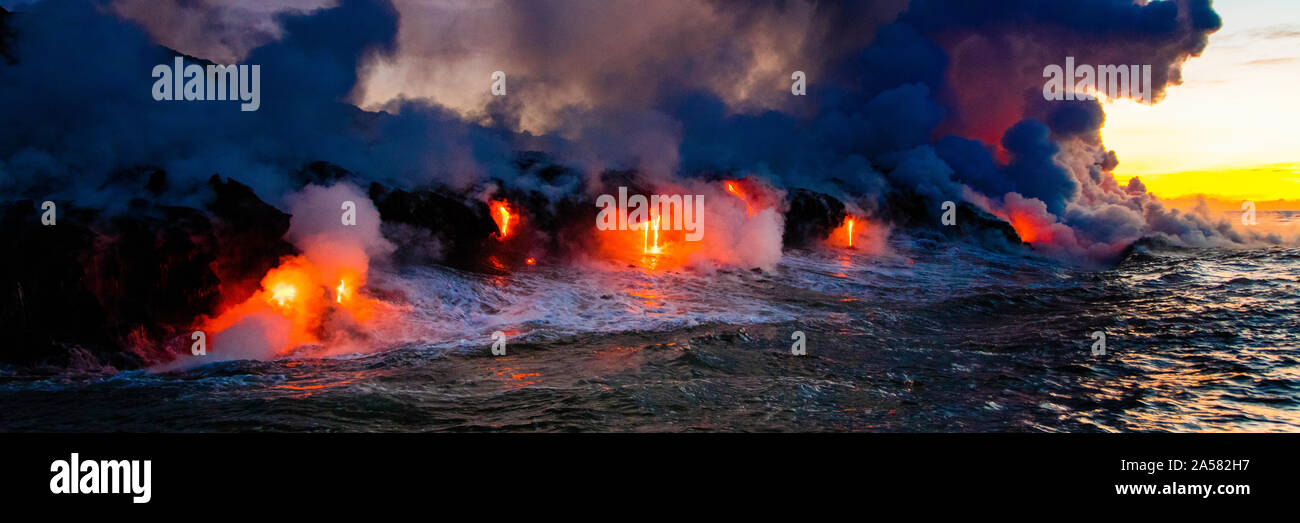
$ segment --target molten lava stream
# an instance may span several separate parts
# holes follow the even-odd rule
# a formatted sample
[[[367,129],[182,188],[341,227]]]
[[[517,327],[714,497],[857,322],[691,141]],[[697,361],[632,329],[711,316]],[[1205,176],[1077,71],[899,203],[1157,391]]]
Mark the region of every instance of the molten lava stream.
[[[511,224],[512,220],[515,220],[515,214],[512,210],[508,202],[504,200],[495,200],[490,203],[491,214],[499,230],[498,239],[503,240],[510,236]]]
[[[685,231],[664,230],[664,226],[668,225],[667,221],[656,217],[646,220],[641,227],[634,223],[625,230],[596,230],[597,251],[600,258],[607,260],[651,270],[682,267],[701,242],[685,242]]]
[[[736,182],[728,181],[725,183],[727,191],[741,199],[745,204],[747,218],[753,216],[753,210],[748,200],[743,192],[739,188]]]
[[[200,325],[200,329],[210,333],[218,334],[254,316],[285,328],[264,332],[267,344],[273,346],[276,353],[264,355],[268,357],[284,354],[299,346],[317,344],[332,336],[324,326],[326,317],[334,318],[329,323],[336,326],[341,319],[346,324],[365,324],[373,318],[376,301],[357,294],[364,284],[363,270],[333,269],[328,271],[312,264],[303,256],[288,257],[278,266],[268,271],[262,280],[260,289],[245,301],[229,308]],[[214,353],[220,353],[222,346],[213,346]]]
[[[1002,218],[1010,223],[1022,241],[1032,244],[1043,243],[1052,243],[1053,235],[1050,224],[1043,219],[1026,212],[1013,211]]]
[[[293,257],[285,260],[281,265],[270,270],[262,279],[261,288],[245,301],[226,310],[217,316],[203,323],[200,329],[210,333],[220,333],[253,316],[261,316],[272,319],[281,318],[288,321],[287,338],[272,340],[282,352],[297,346],[316,342],[320,316],[324,312],[325,292],[313,277],[313,269],[303,257]],[[220,346],[213,346],[214,352],[219,351]]]
[[[650,223],[649,227],[642,227],[643,231],[643,254],[652,255],[658,255],[662,254],[662,249],[659,244],[660,221],[660,217],[655,217]],[[653,242],[650,242],[651,231],[653,231]]]
[[[861,227],[856,227],[859,221],[851,215],[845,217],[841,225],[832,231],[827,239],[832,245],[849,248],[853,248],[856,242],[856,235],[861,233]]]

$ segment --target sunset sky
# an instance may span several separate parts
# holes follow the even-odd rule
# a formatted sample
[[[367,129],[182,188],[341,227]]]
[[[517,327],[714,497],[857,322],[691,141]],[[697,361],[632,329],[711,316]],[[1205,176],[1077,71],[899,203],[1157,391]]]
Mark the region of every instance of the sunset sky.
[[[1107,121],[1102,133],[1107,145],[1118,152],[1121,162],[1115,174],[1122,183],[1137,174],[1154,194],[1170,198],[1204,193],[1221,199],[1300,200],[1300,134],[1296,120],[1300,110],[1296,89],[1300,74],[1300,3],[1293,0],[1215,0],[1213,5],[1223,19],[1223,28],[1211,37],[1204,55],[1190,60],[1184,67],[1184,85],[1169,88],[1166,99],[1150,107],[1124,100],[1107,105]]]

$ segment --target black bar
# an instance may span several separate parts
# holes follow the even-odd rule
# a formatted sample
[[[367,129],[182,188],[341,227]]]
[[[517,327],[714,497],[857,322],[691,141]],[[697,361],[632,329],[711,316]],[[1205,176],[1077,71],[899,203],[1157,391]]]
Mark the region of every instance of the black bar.
[[[1144,507],[1193,510],[1213,507],[1256,508],[1292,499],[1297,458],[1295,435],[1235,434],[714,434],[244,434],[8,434],[0,436],[5,473],[0,488],[5,505],[55,508],[82,507],[122,512],[157,512],[159,507],[205,507],[204,511],[251,510],[259,506],[291,503],[304,509],[381,506],[386,510],[440,503],[525,506],[529,503],[607,503],[624,508],[640,507],[644,496],[726,496],[727,503],[816,503],[851,506],[866,503],[935,508],[949,504],[974,503],[1018,507],[1035,506]],[[52,494],[51,462],[69,459],[75,451],[81,460],[151,460],[150,501],[136,505],[131,494]],[[1249,485],[1250,494],[1117,495],[1116,485]],[[1123,471],[1121,461],[1166,463],[1182,459],[1187,468],[1181,471]],[[1192,471],[1200,459],[1245,470]]]

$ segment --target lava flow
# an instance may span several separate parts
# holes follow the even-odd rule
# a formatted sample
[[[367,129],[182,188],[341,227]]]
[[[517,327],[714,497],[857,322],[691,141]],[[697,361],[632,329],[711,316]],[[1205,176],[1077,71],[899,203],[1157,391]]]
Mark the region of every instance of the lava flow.
[[[268,271],[261,281],[261,288],[245,301],[202,323],[200,329],[207,332],[220,333],[232,328],[250,318],[257,317],[277,327],[274,334],[268,332],[265,338],[279,354],[299,345],[317,342],[321,316],[327,305],[325,290],[316,280],[313,274],[314,268],[301,256],[287,258],[277,267]]]
[[[369,325],[385,304],[364,294],[371,256],[382,256],[392,248],[379,232],[377,211],[354,186],[339,184],[330,187],[310,186],[288,198],[293,217],[286,236],[303,254],[282,257],[278,265],[267,271],[252,295],[232,293],[248,297],[199,322],[198,328],[212,335],[211,351],[223,359],[268,359],[283,355],[301,346],[320,346],[328,351],[343,350],[351,341],[366,337]],[[338,216],[329,210],[337,200],[364,202],[356,208],[363,226],[340,226]]]
[[[827,241],[832,245],[845,248],[856,249],[862,238],[858,237],[869,234],[873,224],[864,221],[851,215],[847,215],[838,227],[831,231]],[[871,246],[867,246],[867,250],[872,250]]]
[[[628,205],[623,214],[611,213],[606,223],[599,220],[595,255],[602,259],[651,270],[703,269],[733,267],[772,269],[780,259],[783,219],[780,208],[783,194],[751,176],[738,180],[703,181],[681,186],[670,185],[652,188],[652,198]],[[692,200],[685,200],[686,195],[694,196]]]
[[[365,324],[372,319],[376,301],[357,294],[362,282],[358,271],[352,271],[337,280],[327,280],[320,267],[312,264],[303,256],[287,257],[278,267],[269,270],[261,282],[260,289],[246,300],[201,323],[200,330],[219,334],[237,330],[241,323],[259,326],[258,339],[264,340],[268,357],[284,354],[297,347],[324,343],[334,338],[334,329],[349,330],[348,325]],[[330,285],[327,281],[338,281],[337,285]]]
[[[683,231],[665,230],[670,221],[655,216],[638,223],[634,222],[624,231],[615,230],[598,231],[597,242],[600,258],[642,268],[653,270],[680,267],[686,263],[691,253],[699,247],[698,242],[685,242]]]
[[[509,236],[510,232],[510,225],[514,216],[507,201],[501,200],[497,200],[490,203],[492,216],[499,230],[499,234],[498,239],[503,240]]]
[[[643,233],[643,254],[654,255],[660,255],[663,251],[659,244],[660,218],[656,217],[651,220],[648,227],[644,224],[642,225]],[[651,232],[653,229],[653,243],[650,242]]]
[[[725,185],[728,192],[738,197],[745,203],[746,215],[748,217],[753,217],[753,210],[749,202],[744,193],[740,190],[735,182],[727,181]]]
[[[346,285],[346,280],[341,279],[338,286],[336,288],[336,303],[343,303],[348,296],[350,292]]]

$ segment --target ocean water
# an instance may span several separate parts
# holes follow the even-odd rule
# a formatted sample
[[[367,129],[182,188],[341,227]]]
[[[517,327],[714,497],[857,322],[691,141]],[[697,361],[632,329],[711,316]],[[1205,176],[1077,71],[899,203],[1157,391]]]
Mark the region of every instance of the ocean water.
[[[775,271],[647,271],[643,269],[539,266],[507,275],[484,275],[431,267],[379,272],[373,278],[374,291],[400,304],[401,324],[380,325],[369,350],[321,357],[307,350],[276,361],[226,361],[181,370],[33,376],[11,369],[0,375],[0,429],[10,431],[493,431],[1300,431],[1300,248],[1141,250],[1113,269],[1076,268],[1047,258],[993,251],[972,245],[900,234],[889,240],[889,253],[790,251]],[[500,329],[509,335],[506,357],[490,355],[491,333]],[[791,355],[793,332],[804,333],[807,355]],[[1095,331],[1106,333],[1106,355],[1092,355]]]

